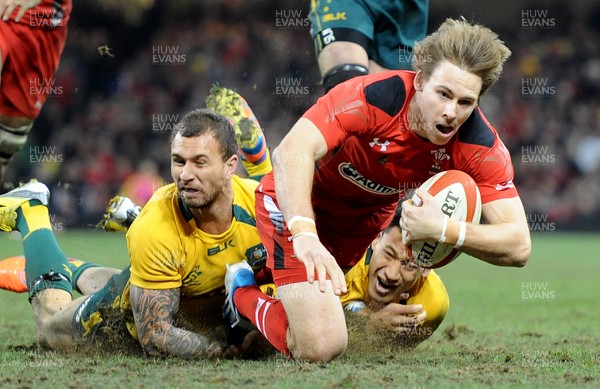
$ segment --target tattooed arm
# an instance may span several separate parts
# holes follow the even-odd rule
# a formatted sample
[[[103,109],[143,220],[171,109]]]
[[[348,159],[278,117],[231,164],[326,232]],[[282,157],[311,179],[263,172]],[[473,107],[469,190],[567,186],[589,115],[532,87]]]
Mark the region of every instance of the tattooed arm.
[[[189,358],[200,358],[214,356],[220,354],[222,350],[219,344],[199,334],[176,327],[173,318],[179,309],[180,295],[180,289],[153,290],[141,288],[131,285],[130,294],[132,309],[140,343],[145,352],[151,355],[167,354]]]

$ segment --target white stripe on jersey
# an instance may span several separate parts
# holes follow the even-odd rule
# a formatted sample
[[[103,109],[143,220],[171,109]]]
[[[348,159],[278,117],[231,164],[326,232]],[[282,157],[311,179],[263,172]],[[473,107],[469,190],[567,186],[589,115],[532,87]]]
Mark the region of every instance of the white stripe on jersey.
[[[282,211],[275,205],[273,198],[267,195],[264,195],[264,204],[265,208],[269,213],[269,217],[276,230],[279,234],[283,234],[283,225],[284,219]]]

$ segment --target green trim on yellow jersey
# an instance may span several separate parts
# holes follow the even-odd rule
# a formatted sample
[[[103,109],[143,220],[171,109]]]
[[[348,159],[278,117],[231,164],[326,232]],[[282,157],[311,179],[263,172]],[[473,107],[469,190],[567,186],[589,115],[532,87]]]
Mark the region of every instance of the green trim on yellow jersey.
[[[370,264],[371,259],[373,251],[373,250],[371,246],[369,246],[366,252],[365,257],[365,266],[367,266],[367,269]]]
[[[256,222],[255,218],[251,215],[243,208],[235,204],[233,206],[233,210],[234,218],[239,222],[247,224],[256,227]]]
[[[182,299],[200,297],[223,293],[226,265],[245,260],[254,267],[261,267],[266,261],[266,250],[262,244],[256,228],[255,197],[254,192],[258,184],[255,181],[234,176],[232,182],[234,196],[233,203],[233,218],[230,227],[221,234],[212,235],[198,229],[194,218],[188,218],[189,211],[179,198],[176,186],[171,184],[157,190],[130,228],[127,234],[127,241],[130,254],[131,270],[130,283],[141,288],[159,290],[180,288]],[[125,309],[131,308],[127,286],[122,295],[121,307]]]
[[[188,206],[184,203],[182,198],[180,197],[182,196],[177,195],[177,199],[178,205],[186,222],[188,222],[192,220],[193,219],[193,215],[190,210]]]

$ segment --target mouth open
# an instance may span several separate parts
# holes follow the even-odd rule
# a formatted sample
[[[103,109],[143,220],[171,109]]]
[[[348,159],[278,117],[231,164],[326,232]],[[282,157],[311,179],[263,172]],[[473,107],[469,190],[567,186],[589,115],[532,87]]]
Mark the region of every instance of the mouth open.
[[[378,294],[383,297],[393,292],[397,287],[397,285],[390,283],[388,283],[383,279],[379,276],[376,277],[377,281],[376,288]]]
[[[199,192],[199,190],[192,188],[187,187],[183,187],[179,189],[180,193],[187,195],[191,195],[195,194]]]
[[[436,127],[437,130],[441,133],[446,135],[452,132],[455,129],[451,126],[446,126],[439,124],[437,124]]]

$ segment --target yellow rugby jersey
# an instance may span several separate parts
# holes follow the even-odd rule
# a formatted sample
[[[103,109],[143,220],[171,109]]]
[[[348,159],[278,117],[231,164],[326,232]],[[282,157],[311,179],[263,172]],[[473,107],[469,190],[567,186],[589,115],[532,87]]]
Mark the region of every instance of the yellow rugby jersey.
[[[449,297],[441,278],[431,269],[429,273],[426,277],[422,276],[418,278],[414,286],[408,292],[410,296],[406,304],[421,304],[427,313],[425,321],[423,325],[436,329],[441,323],[446,315],[449,308]],[[348,291],[340,297],[343,307],[353,301],[360,301],[367,302],[369,298],[368,293],[368,282],[369,266],[372,253],[372,249],[370,247],[364,257],[345,275]]]
[[[262,244],[256,228],[255,199],[254,191],[258,182],[233,176],[232,181],[234,195],[232,224],[228,230],[219,235],[211,235],[198,229],[190,211],[178,197],[175,183],[165,186],[156,191],[127,232],[127,240],[130,256],[131,275],[129,282],[138,287],[148,289],[164,289],[181,288],[182,298],[212,295],[223,292],[226,265],[238,262],[245,259],[255,270],[266,264],[266,250]],[[121,298],[121,308],[130,310],[129,283],[123,291]]]

